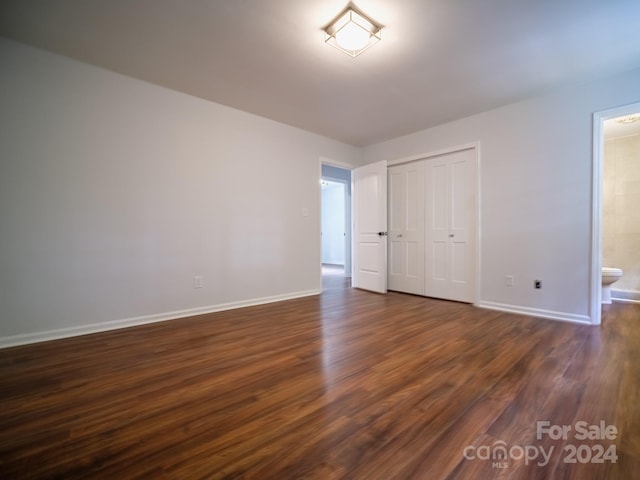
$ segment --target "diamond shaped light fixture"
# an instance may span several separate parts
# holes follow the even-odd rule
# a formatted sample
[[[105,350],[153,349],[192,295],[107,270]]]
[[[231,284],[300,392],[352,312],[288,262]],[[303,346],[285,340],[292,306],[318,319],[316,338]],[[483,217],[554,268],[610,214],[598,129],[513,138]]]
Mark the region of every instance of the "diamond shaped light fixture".
[[[371,19],[358,9],[353,4],[349,4],[324,30],[326,35],[325,42],[331,45],[353,57],[358,56],[372,45],[380,40],[380,31],[382,27]]]

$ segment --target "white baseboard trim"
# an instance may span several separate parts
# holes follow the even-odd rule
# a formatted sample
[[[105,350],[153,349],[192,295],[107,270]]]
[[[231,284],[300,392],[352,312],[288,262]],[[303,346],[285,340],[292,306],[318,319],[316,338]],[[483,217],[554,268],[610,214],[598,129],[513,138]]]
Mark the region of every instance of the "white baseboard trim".
[[[611,289],[611,297],[612,301],[624,303],[640,303],[640,291],[632,290],[617,290]]]
[[[4,337],[0,337],[0,349],[4,348],[47,341],[113,330],[188,317],[222,311],[277,302],[321,294],[323,290],[310,290],[259,298],[202,307],[122,319],[98,323],[39,332]]]
[[[547,310],[492,302],[478,302],[476,306],[489,309],[531,316],[582,324],[592,325],[590,317],[585,315],[579,315],[561,312]]]

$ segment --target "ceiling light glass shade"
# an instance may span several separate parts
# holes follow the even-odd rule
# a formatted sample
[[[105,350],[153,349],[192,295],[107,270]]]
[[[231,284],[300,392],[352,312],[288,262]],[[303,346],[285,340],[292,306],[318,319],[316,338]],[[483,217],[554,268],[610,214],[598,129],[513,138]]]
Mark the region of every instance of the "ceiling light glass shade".
[[[326,42],[353,57],[355,57],[380,40],[380,31],[382,27],[367,17],[361,12],[357,11],[353,6],[350,6],[325,28],[326,38]]]
[[[335,34],[336,42],[343,49],[351,51],[359,51],[365,48],[368,44],[370,36],[368,32],[352,22],[349,22],[340,30]]]

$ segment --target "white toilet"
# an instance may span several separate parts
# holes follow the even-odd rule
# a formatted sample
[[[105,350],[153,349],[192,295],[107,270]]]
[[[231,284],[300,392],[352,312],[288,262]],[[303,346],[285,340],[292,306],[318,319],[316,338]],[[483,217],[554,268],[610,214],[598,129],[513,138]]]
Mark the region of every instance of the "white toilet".
[[[621,269],[616,268],[602,267],[602,304],[611,304],[611,285],[615,282],[620,279],[623,273]]]

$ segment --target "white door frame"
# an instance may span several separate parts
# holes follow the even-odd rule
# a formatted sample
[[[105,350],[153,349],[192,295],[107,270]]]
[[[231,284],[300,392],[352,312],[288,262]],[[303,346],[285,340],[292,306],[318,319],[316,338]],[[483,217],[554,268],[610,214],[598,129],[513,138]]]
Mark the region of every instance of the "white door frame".
[[[435,151],[410,156],[388,161],[388,166],[401,164],[419,160],[424,160],[461,151],[473,149],[475,152],[475,169],[476,173],[475,180],[475,199],[474,197],[475,207],[474,212],[476,216],[475,232],[473,239],[475,242],[475,285],[472,304],[476,305],[480,299],[481,247],[481,226],[480,203],[481,196],[480,185],[480,160],[481,156],[480,141],[454,146]]]
[[[604,156],[604,122],[609,119],[640,112],[640,102],[622,106],[593,113],[593,150],[592,173],[592,218],[591,247],[592,251],[591,258],[591,280],[590,297],[591,301],[590,310],[591,324],[596,325],[601,325],[602,301],[602,283],[601,279],[602,259],[602,240],[603,178]]]

